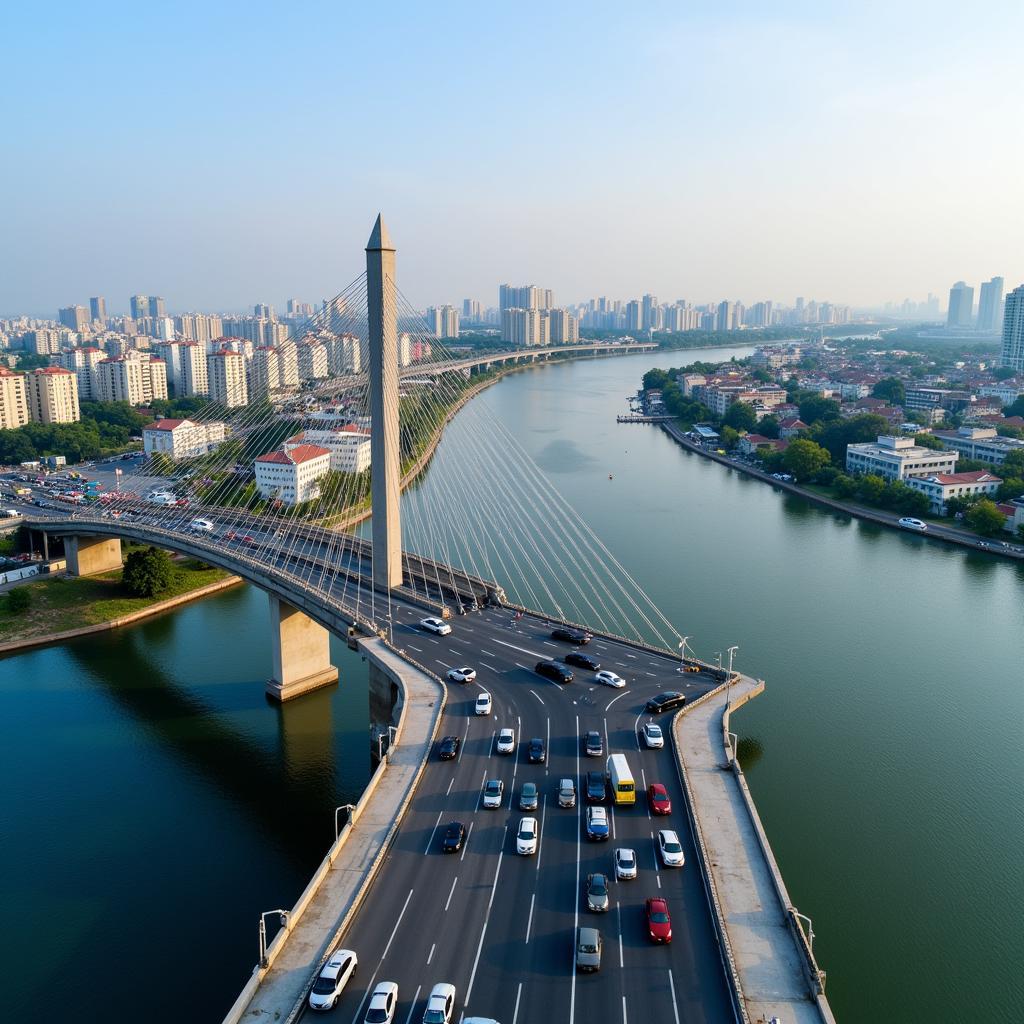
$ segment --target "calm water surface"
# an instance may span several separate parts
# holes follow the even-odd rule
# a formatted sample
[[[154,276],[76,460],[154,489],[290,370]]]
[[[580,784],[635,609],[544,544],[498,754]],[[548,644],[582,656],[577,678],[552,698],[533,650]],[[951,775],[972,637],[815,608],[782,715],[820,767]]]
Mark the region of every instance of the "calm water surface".
[[[767,692],[736,716],[750,782],[794,902],[813,919],[832,1006],[841,1021],[1007,1021],[1021,1018],[1024,948],[1024,670],[1024,569],[827,513],[677,448],[657,428],[614,424],[646,368],[690,362],[706,353],[687,352],[542,367],[510,376],[474,401],[503,422],[704,658],[739,643],[739,668],[768,680]],[[179,1017],[171,999],[151,1000],[153,974],[173,973],[172,991],[195,993],[219,1020],[255,961],[257,911],[291,905],[332,838],[331,808],[356,798],[368,774],[366,676],[359,659],[335,644],[342,685],[277,709],[261,695],[269,660],[267,600],[255,590],[239,589],[129,630],[0,661],[0,889],[9,924],[0,941],[6,1004],[34,1021],[64,1018],[64,1007],[40,1005],[54,991],[74,1000],[76,1020],[110,1019],[110,999],[143,1008],[154,1023]],[[427,500],[439,477],[427,471],[415,500]],[[449,429],[453,443],[472,425],[461,416]]]

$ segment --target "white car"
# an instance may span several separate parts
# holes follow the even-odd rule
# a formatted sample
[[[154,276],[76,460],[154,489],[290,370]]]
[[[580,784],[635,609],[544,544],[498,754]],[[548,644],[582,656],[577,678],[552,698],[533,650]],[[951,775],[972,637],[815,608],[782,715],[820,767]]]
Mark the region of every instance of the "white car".
[[[660,855],[663,865],[667,867],[683,867],[685,858],[682,847],[676,832],[671,830],[660,830],[657,836],[657,842]]]
[[[615,874],[616,880],[633,879],[637,878],[637,861],[635,851],[628,848],[616,848],[614,855]]]
[[[617,688],[624,688],[626,685],[626,681],[615,673],[607,670],[603,670],[595,673],[595,680],[600,683]]]
[[[492,711],[492,699],[490,693],[485,692],[478,694],[475,704],[475,715],[490,715]]]
[[[516,850],[518,855],[532,855],[537,852],[538,834],[538,823],[536,817],[523,817],[520,822],[516,842]]]
[[[500,780],[490,780],[485,783],[483,794],[483,807],[489,809],[495,809],[500,808],[503,798],[503,782]]]
[[[453,985],[446,983],[439,983],[434,986],[428,999],[426,1010],[422,1019],[423,1024],[451,1024],[454,1013],[456,991]]]
[[[363,1024],[393,1024],[398,998],[398,984],[386,981],[378,983],[371,996]]]
[[[428,617],[421,620],[419,624],[422,629],[428,632],[443,636],[451,633],[452,629],[450,625],[442,620],[435,617]]]
[[[325,1011],[333,1008],[349,980],[355,973],[358,961],[355,952],[345,949],[340,949],[332,953],[315,981],[309,996],[309,1006],[315,1010]]]
[[[510,754],[514,753],[515,747],[515,740],[514,731],[510,728],[504,728],[499,731],[497,738],[496,749],[498,754]]]
[[[660,749],[664,747],[664,737],[660,726],[653,722],[648,722],[644,724],[642,732],[645,744],[648,749]]]
[[[205,533],[212,533],[214,529],[213,523],[205,519],[197,518],[192,521],[189,528],[192,532]]]
[[[903,517],[898,520],[898,525],[902,528],[918,532],[926,532],[928,528],[927,524],[917,518],[909,517]]]
[[[475,681],[477,675],[476,670],[470,667],[451,668],[447,673],[447,679],[452,682],[461,683],[470,683]]]

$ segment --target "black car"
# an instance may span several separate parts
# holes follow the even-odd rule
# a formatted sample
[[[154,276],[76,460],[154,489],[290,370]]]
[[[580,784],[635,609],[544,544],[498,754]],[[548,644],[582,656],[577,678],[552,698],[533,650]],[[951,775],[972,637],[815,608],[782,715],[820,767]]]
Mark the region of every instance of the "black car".
[[[453,821],[447,825],[442,844],[442,849],[444,853],[453,853],[461,850],[466,832],[465,824],[457,821]]]
[[[456,758],[460,744],[460,738],[457,736],[446,736],[441,742],[439,748],[439,758],[442,760],[450,760]]]
[[[604,773],[600,771],[591,771],[587,773],[586,792],[587,801],[591,803],[604,803],[606,796],[606,786]]]
[[[579,652],[574,651],[566,655],[563,660],[568,664],[592,671],[596,671],[600,669],[600,663],[595,658]]]
[[[536,664],[535,671],[539,674],[555,682],[562,684],[570,684],[573,680],[573,673],[562,663],[555,661],[543,661]]]
[[[666,691],[656,695],[647,701],[646,706],[646,710],[653,713],[664,711],[684,706],[686,697],[681,693],[673,691]]]
[[[539,738],[534,738],[529,741],[528,750],[528,759],[529,763],[534,764],[544,763],[546,759],[545,746],[543,739]]]
[[[600,732],[596,731],[590,731],[585,734],[584,741],[584,746],[586,755],[591,756],[603,756],[603,742]]]
[[[557,627],[550,633],[553,639],[560,640],[577,645],[583,645],[587,643],[592,639],[592,635],[584,631],[568,627]]]

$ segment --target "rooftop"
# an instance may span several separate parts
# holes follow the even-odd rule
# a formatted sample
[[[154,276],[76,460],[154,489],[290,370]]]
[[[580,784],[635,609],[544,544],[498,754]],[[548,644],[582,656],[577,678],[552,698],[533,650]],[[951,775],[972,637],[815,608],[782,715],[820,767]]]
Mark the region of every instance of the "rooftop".
[[[256,457],[256,463],[273,464],[297,465],[322,456],[330,456],[330,450],[315,445],[303,444],[294,447],[286,451],[280,450]]]

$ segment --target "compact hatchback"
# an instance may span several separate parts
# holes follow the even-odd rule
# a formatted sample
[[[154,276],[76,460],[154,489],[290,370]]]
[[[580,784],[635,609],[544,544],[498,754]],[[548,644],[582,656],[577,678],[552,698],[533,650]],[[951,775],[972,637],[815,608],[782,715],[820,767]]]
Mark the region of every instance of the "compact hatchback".
[[[559,781],[558,790],[558,804],[560,808],[573,808],[576,804],[576,789],[574,781],[570,778],[564,778]]]
[[[364,1024],[393,1024],[398,998],[398,985],[393,982],[385,981],[377,984],[370,998],[366,1014],[364,1018]]]
[[[542,738],[537,737],[530,740],[528,747],[528,761],[532,764],[540,764],[545,762],[546,758],[545,744]]]
[[[514,731],[510,728],[504,728],[499,731],[497,738],[496,747],[497,753],[502,754],[510,754],[514,753],[515,747],[515,740]]]
[[[586,798],[589,803],[603,803],[606,798],[606,780],[603,772],[599,771],[591,771],[587,773],[586,792]]]
[[[523,817],[520,822],[516,842],[516,853],[522,855],[532,855],[537,852],[538,836],[538,823],[536,817]]]
[[[595,912],[606,912],[609,908],[609,889],[607,876],[601,873],[593,873],[588,875],[585,886],[585,890],[588,910]]]
[[[650,811],[654,815],[669,815],[672,811],[672,805],[665,786],[659,783],[651,783],[648,787],[648,802]]]
[[[447,635],[451,633],[452,629],[450,625],[442,620],[435,617],[428,617],[421,620],[419,624],[422,629],[428,632],[438,635]]]
[[[628,848],[617,848],[614,855],[615,875],[617,880],[635,879],[637,876],[637,863],[635,851]]]
[[[453,668],[447,672],[447,679],[452,682],[461,683],[469,683],[475,681],[477,673],[472,667],[464,666],[465,667]]]
[[[643,736],[646,747],[650,749],[660,749],[664,747],[664,738],[661,728],[658,724],[651,722],[646,722],[643,727]]]
[[[483,692],[477,696],[475,704],[475,715],[490,715],[492,711],[492,700],[491,695],[487,692]]]
[[[666,867],[684,867],[684,853],[676,831],[662,830],[657,833],[657,843],[662,863]]]
[[[356,954],[352,950],[340,949],[332,953],[313,985],[309,998],[309,1004],[312,1010],[324,1011],[332,1009],[348,982],[355,974],[358,962]]]
[[[902,528],[918,532],[926,532],[928,528],[927,524],[919,519],[911,517],[903,517],[898,520],[898,525]]]
[[[584,748],[586,756],[593,756],[598,757],[603,756],[604,751],[602,738],[600,732],[596,731],[589,731],[585,734],[584,741]]]
[[[462,848],[466,833],[466,829],[464,824],[457,821],[453,821],[447,825],[442,842],[442,849],[444,853],[452,853],[459,852]]]
[[[600,683],[611,686],[615,688],[624,688],[627,682],[615,673],[608,670],[603,670],[595,673],[595,680]]]

